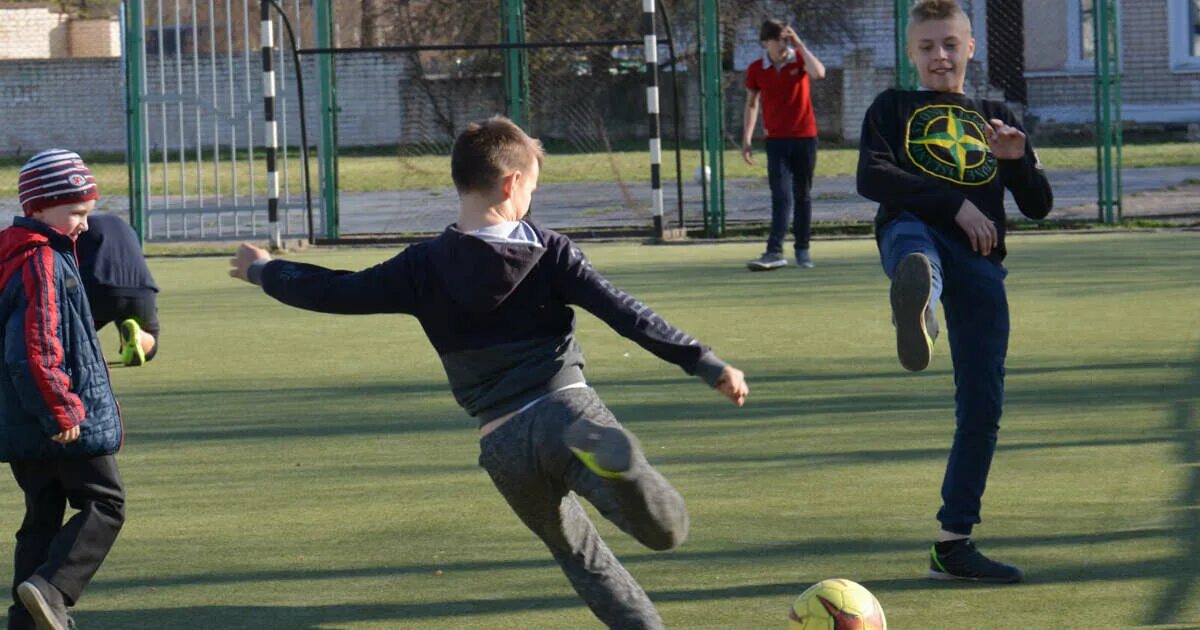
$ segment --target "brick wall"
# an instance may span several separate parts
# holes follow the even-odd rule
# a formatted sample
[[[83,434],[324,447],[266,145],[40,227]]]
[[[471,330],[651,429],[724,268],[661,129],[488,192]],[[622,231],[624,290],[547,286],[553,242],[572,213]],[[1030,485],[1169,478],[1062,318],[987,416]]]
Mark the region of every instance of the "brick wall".
[[[0,6],[0,59],[34,59],[66,56],[67,47],[67,16],[50,11],[46,5],[16,6]]]
[[[68,23],[69,47],[67,56],[74,57],[118,57],[121,53],[121,35],[119,22],[114,19],[98,19],[96,20],[73,20]]]
[[[9,61],[0,61],[0,116],[0,149],[6,155],[27,156],[44,148],[59,147],[82,151],[124,151],[125,129],[121,65],[119,59],[52,59]]]

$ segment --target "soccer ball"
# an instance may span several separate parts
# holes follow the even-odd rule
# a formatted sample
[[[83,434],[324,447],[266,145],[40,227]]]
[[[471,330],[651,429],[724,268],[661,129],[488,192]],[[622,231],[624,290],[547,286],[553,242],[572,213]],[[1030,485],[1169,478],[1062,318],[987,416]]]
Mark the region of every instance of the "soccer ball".
[[[886,618],[878,600],[864,587],[852,581],[843,579],[826,579],[805,590],[796,600],[789,616],[789,630],[887,630]]]
[[[707,165],[702,167],[698,166],[694,172],[694,180],[697,184],[706,185],[711,178],[711,168]]]

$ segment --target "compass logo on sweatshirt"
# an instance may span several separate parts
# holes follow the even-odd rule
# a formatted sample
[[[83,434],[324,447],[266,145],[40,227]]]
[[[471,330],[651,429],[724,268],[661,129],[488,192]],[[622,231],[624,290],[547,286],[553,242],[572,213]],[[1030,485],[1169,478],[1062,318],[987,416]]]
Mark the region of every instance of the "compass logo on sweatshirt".
[[[956,105],[934,104],[917,109],[909,119],[906,138],[906,149],[909,159],[921,170],[935,177],[964,185],[984,185],[996,176],[997,164],[983,131],[988,124],[985,118],[977,112]]]

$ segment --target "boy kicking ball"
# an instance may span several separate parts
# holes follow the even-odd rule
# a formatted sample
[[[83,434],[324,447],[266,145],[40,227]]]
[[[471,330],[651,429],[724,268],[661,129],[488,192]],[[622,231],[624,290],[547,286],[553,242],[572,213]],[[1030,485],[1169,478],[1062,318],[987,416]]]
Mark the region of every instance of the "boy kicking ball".
[[[906,50],[919,73],[919,91],[887,90],[878,96],[866,114],[862,132],[857,178],[859,194],[880,203],[875,222],[882,265],[891,282],[891,301],[900,363],[908,370],[921,371],[929,365],[938,329],[935,306],[939,298],[944,308],[956,388],[956,429],[941,491],[943,504],[937,515],[942,530],[931,550],[929,576],[934,579],[1016,583],[1024,578],[1021,569],[985,558],[969,539],[974,525],[980,523],[981,501],[996,445],[1004,391],[1004,367],[1009,335],[1009,314],[1004,283],[1005,189],[1011,192],[1022,214],[1042,220],[1052,209],[1052,192],[1030,143],[1011,111],[1003,103],[970,99],[963,94],[966,67],[976,48],[969,19],[955,0],[921,0],[912,8]]]
[[[541,145],[504,117],[472,123],[457,139],[452,154],[451,173],[460,198],[459,219],[436,238],[409,247],[390,260],[359,272],[335,271],[312,265],[272,259],[264,250],[244,243],[231,261],[230,275],[257,284],[278,301],[300,308],[329,313],[404,313],[416,316],[441,359],[455,400],[480,423],[480,463],[519,518],[544,542],[579,595],[599,619],[612,628],[663,628],[654,605],[601,539],[575,496],[586,498],[609,520],[652,550],[678,547],[688,532],[688,516],[682,496],[647,461],[636,439],[625,430],[583,378],[583,354],[575,339],[573,305],[580,306],[655,355],[695,375],[741,407],[749,391],[742,372],[724,363],[710,350],[607,281],[568,238],[525,220],[543,161]]]

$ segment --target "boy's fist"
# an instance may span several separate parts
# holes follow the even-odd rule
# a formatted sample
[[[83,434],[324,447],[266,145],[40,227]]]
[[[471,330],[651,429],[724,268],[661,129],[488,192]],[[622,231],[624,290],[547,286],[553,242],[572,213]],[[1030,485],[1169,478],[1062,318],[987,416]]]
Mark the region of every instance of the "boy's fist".
[[[744,405],[745,399],[749,392],[749,388],[745,380],[744,373],[740,370],[731,366],[726,365],[723,370],[722,374],[715,387],[719,392],[728,398],[735,404],[740,407]]]
[[[229,271],[229,276],[249,282],[247,274],[250,265],[257,260],[263,259],[270,260],[271,258],[267,251],[247,242],[243,242],[239,247],[235,254],[230,260],[231,268]]]

